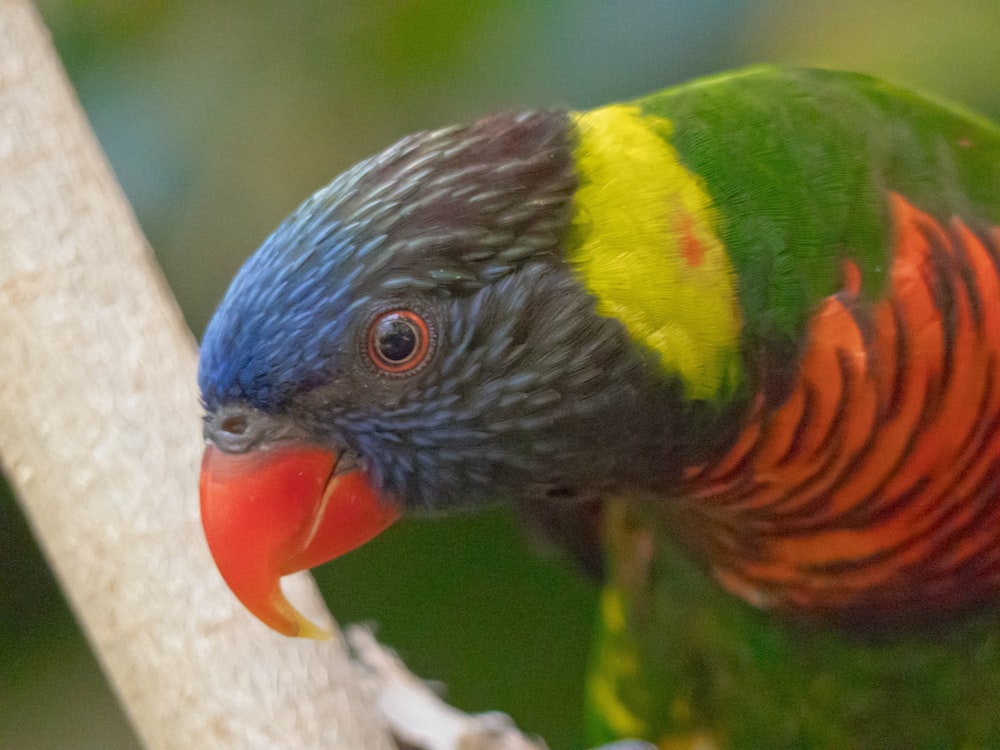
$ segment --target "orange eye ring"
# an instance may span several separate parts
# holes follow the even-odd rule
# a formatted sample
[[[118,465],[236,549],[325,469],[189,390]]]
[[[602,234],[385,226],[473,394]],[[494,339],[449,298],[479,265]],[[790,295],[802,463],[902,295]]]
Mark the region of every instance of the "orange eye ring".
[[[372,363],[381,371],[393,374],[401,374],[411,372],[424,362],[430,349],[431,335],[426,321],[419,315],[411,310],[396,309],[382,312],[372,322],[368,330],[367,351]]]

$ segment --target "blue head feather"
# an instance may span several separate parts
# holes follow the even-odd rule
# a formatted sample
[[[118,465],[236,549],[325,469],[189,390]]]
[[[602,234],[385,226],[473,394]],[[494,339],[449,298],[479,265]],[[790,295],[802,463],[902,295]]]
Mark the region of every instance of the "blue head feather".
[[[367,256],[375,254],[385,243],[385,233],[368,238],[361,234],[362,227],[333,218],[337,195],[343,188],[341,179],[316,195],[284,222],[240,269],[207,329],[202,346],[198,380],[206,407],[211,410],[226,402],[242,400],[267,413],[279,410],[293,392],[321,383],[329,372],[351,311],[365,304],[369,297],[356,291]]]
[[[239,400],[267,413],[281,412],[293,395],[322,384],[335,373],[355,319],[376,300],[417,295],[441,297],[468,294],[508,274],[527,259],[556,254],[565,229],[575,181],[567,139],[564,112],[497,115],[472,124],[416,134],[352,168],[310,198],[278,228],[240,270],[205,333],[198,376],[207,410]]]

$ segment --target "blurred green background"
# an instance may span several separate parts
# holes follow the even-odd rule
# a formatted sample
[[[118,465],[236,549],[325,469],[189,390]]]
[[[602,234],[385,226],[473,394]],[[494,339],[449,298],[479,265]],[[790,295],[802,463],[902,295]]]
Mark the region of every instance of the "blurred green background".
[[[881,0],[732,2],[724,0],[601,2],[594,0],[467,2],[174,1],[46,0],[38,4],[80,98],[195,333],[200,333],[239,263],[298,202],[350,164],[414,130],[446,124],[504,108],[561,105],[583,108],[648,92],[697,75],[757,62],[784,62],[861,70],[940,94],[1000,119],[1000,4],[994,0]],[[503,512],[481,517],[399,524],[371,545],[317,571],[328,601],[339,620],[377,622],[380,638],[397,648],[417,674],[447,683],[449,700],[467,710],[506,710],[525,730],[542,734],[554,749],[577,746],[581,691],[596,590],[559,560],[536,554]],[[139,744],[119,710],[6,487],[0,489],[0,748],[135,748]]]

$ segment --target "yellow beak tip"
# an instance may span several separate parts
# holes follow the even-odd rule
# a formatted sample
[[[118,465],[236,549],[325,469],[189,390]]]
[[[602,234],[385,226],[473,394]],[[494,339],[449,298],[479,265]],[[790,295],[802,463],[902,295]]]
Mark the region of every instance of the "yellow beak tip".
[[[329,640],[334,637],[334,633],[315,624],[303,616],[299,616],[298,621],[298,631],[294,636],[316,640]]]

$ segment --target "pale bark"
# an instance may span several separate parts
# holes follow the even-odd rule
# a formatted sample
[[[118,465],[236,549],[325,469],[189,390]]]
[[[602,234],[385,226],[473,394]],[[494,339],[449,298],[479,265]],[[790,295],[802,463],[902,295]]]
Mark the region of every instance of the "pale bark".
[[[507,715],[497,712],[465,714],[445,703],[427,683],[415,677],[395,654],[377,642],[373,634],[364,627],[354,625],[347,629],[346,634],[360,663],[368,669],[377,687],[377,704],[396,737],[406,746],[419,750],[547,750],[547,745],[539,738],[530,738],[521,733]],[[638,746],[619,750],[656,750],[650,747]]]
[[[103,666],[144,743],[151,748],[389,748],[381,720],[359,686],[340,640],[321,642],[287,639],[272,633],[245,612],[222,583],[210,559],[199,527],[196,489],[201,440],[193,340],[89,128],[34,10],[23,0],[0,0],[0,457],[26,513]],[[295,598],[312,597],[311,615],[322,605],[309,579],[299,579]]]

